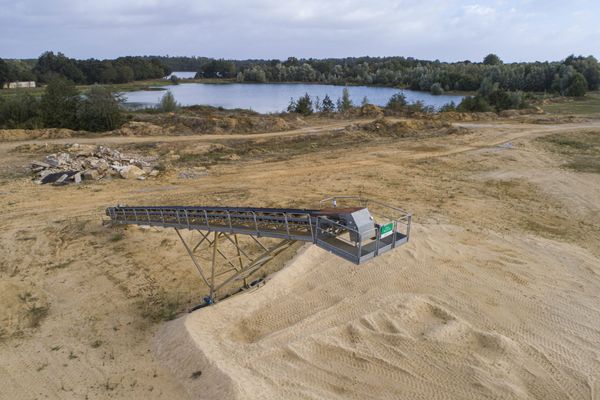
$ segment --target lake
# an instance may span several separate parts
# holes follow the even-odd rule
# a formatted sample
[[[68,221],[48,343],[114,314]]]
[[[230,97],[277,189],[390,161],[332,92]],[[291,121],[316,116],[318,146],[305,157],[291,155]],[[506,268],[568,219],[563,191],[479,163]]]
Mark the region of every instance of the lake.
[[[234,83],[214,84],[196,83],[182,83],[178,85],[171,85],[160,87],[171,92],[179,103],[184,106],[199,105],[207,105],[229,109],[236,108],[250,109],[262,113],[276,113],[286,110],[291,98],[297,99],[307,93],[314,99],[318,96],[322,100],[326,94],[335,102],[341,97],[344,86],[296,83]],[[464,96],[450,95],[434,96],[427,92],[423,92],[384,87],[360,86],[348,86],[350,97],[355,105],[359,105],[366,95],[371,104],[384,106],[392,95],[400,91],[405,94],[408,102],[422,101],[426,105],[433,106],[437,108],[452,101],[458,104]],[[158,104],[165,91],[161,90],[125,92],[126,104],[133,106],[153,106]]]

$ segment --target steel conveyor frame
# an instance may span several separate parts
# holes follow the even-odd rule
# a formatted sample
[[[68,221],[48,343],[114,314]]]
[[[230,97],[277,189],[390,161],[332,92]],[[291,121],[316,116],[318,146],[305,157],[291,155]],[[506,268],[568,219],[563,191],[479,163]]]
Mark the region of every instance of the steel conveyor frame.
[[[356,264],[361,264],[408,241],[410,236],[411,214],[399,208],[390,206],[380,202],[359,197],[339,196],[322,200],[320,204],[330,202],[332,207],[315,209],[173,206],[120,206],[107,208],[106,213],[114,224],[151,226],[174,228],[192,261],[210,291],[204,302],[210,304],[217,299],[219,290],[234,280],[243,280],[246,287],[248,278],[259,270],[271,259],[297,241],[310,242],[336,255]],[[348,224],[343,215],[369,206],[378,208],[384,211],[376,216],[386,224],[375,224],[373,229],[360,231]],[[238,235],[250,236],[263,251],[257,258],[249,257],[239,245]],[[203,269],[195,253],[203,242],[208,244],[212,254],[210,269]],[[222,238],[235,247],[237,255],[236,260],[231,260],[219,249],[219,242]],[[181,230],[198,231],[201,238],[196,245],[185,241]],[[217,274],[215,268],[218,256],[224,259],[230,269]],[[278,243],[269,248],[260,242],[260,238],[281,239]],[[353,203],[354,207],[341,208],[339,203]],[[225,273],[230,275],[219,280]],[[384,226],[387,230],[382,234]]]

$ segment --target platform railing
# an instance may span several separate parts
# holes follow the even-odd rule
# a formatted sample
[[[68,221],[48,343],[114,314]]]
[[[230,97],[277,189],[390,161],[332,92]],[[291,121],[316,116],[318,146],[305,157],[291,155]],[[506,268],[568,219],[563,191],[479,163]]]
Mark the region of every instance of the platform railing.
[[[399,232],[408,240],[410,236],[410,231],[412,220],[412,214],[404,209],[387,204],[380,201],[358,196],[333,196],[322,199],[318,204],[321,206],[326,203],[331,203],[335,209],[341,206],[346,206],[342,203],[352,203],[361,207],[368,208],[372,215],[377,217],[380,226],[384,225],[388,223],[393,223],[393,234],[395,239]],[[377,207],[372,207],[373,204]]]

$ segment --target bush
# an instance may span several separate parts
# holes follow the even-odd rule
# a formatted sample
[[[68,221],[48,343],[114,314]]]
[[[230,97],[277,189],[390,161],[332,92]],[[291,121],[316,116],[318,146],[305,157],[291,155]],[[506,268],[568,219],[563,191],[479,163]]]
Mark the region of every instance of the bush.
[[[453,100],[449,103],[447,103],[442,106],[439,111],[442,112],[455,112],[457,109],[457,107]]]
[[[104,87],[96,85],[95,84],[82,102],[80,103],[77,116],[78,118],[78,124],[81,129],[92,131],[106,131],[113,130],[121,126],[124,120],[122,111],[120,105],[121,98],[114,95],[111,91]]]
[[[457,108],[458,111],[465,112],[486,112],[491,111],[491,108],[487,101],[481,96],[477,95],[478,96],[468,96],[464,98]]]
[[[61,77],[58,77],[51,80],[47,86],[45,91],[41,98],[40,107],[40,114],[45,127],[54,128],[64,128],[77,129],[77,111],[80,101],[80,96],[73,82]]]
[[[581,73],[577,72],[572,76],[568,86],[565,95],[573,97],[580,97],[584,96],[588,88],[588,84],[584,76]]]
[[[24,93],[18,93],[17,95],[4,98],[5,97],[0,97],[0,128],[9,129],[21,128],[32,129],[40,127],[41,123],[39,116],[39,100],[30,94]]]
[[[353,108],[353,104],[350,98],[349,91],[347,87],[346,86],[343,90],[342,98],[337,100],[337,110],[340,112],[345,112],[349,111]]]
[[[433,113],[434,111],[434,107],[432,106],[426,106],[423,101],[418,100],[406,106],[406,110],[410,113]]]
[[[335,106],[333,102],[330,97],[326,94],[324,98],[323,99],[321,106],[321,111],[325,113],[330,113],[335,111]]]
[[[438,81],[431,86],[430,91],[432,95],[442,95],[444,92],[444,90],[442,86]]]
[[[165,112],[173,112],[177,110],[180,106],[176,101],[173,95],[170,91],[167,91],[162,97],[158,107],[157,107],[160,111]]]
[[[391,96],[386,105],[386,108],[391,110],[400,111],[401,111],[406,107],[407,103],[406,96],[401,92],[399,92]]]
[[[288,112],[298,113],[304,115],[309,115],[314,112],[312,100],[308,94],[309,93],[305,93],[305,95],[301,97],[296,101],[292,98],[288,107]]]

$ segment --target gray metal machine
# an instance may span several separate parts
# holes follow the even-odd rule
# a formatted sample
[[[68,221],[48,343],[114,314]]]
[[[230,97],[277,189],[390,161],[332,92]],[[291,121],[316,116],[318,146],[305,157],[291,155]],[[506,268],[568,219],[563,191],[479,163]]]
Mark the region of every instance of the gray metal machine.
[[[115,224],[128,224],[174,228],[197,269],[210,291],[204,300],[209,304],[217,299],[217,292],[233,280],[246,280],[276,255],[296,241],[310,242],[340,257],[356,264],[361,264],[407,242],[410,236],[411,214],[399,208],[390,206],[380,202],[356,197],[333,197],[322,200],[320,204],[331,203],[331,207],[311,209],[184,206],[119,206],[106,208],[106,213]],[[249,257],[239,245],[238,235],[248,236],[264,251],[257,257]],[[202,243],[207,243],[213,253],[210,271],[202,268],[195,254]],[[218,242],[223,238],[237,250],[237,259],[234,263],[218,247]],[[185,242],[181,230],[197,231],[202,239],[195,245]],[[224,274],[215,272],[217,254],[223,258],[231,268]],[[261,243],[260,238],[270,238],[281,239],[275,246],[267,247]],[[346,207],[339,207],[339,202],[349,203]],[[377,210],[376,217],[370,211]]]

